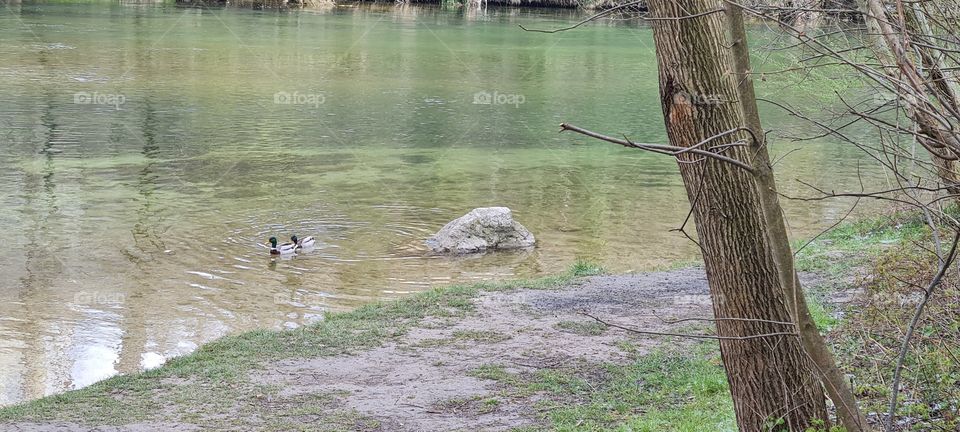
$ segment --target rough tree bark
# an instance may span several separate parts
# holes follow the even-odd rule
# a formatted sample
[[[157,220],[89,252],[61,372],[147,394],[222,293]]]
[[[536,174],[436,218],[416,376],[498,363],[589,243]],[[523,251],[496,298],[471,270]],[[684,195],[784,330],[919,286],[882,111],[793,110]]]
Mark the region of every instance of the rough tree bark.
[[[780,282],[784,289],[787,306],[799,331],[801,344],[815,366],[827,393],[837,408],[837,417],[848,432],[859,432],[865,430],[867,426],[865,419],[859,410],[857,401],[811,315],[795,268],[793,253],[791,248],[765,138],[760,119],[751,72],[749,51],[741,7],[733,3],[725,2],[726,21],[728,26],[734,73],[738,88],[740,105],[744,116],[745,125],[751,132],[745,139],[749,140],[762,210],[767,227],[767,236],[772,256],[777,267]]]
[[[716,317],[732,319],[717,320],[718,335],[738,337],[783,332],[784,326],[770,321],[792,321],[776,265],[770,251],[758,188],[753,173],[713,158],[703,158],[688,153],[679,155],[680,169],[691,205],[706,269]],[[710,138],[741,127],[745,124],[736,82],[731,74],[730,55],[725,46],[723,8],[719,0],[651,0],[648,4],[653,25],[659,73],[661,101],[670,144],[680,147],[697,146]],[[738,423],[742,431],[803,430],[817,420],[828,422],[823,392],[797,337],[781,336],[738,340],[720,340],[721,354],[727,374]],[[726,155],[752,164],[752,154],[745,145],[724,148]],[[705,145],[714,149],[738,141],[738,134],[728,134]]]

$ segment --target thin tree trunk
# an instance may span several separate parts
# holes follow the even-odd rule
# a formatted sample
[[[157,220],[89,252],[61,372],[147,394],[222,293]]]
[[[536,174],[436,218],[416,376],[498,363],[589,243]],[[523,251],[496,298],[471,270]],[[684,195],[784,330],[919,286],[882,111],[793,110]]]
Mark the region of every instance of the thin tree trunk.
[[[894,23],[901,22],[889,13],[881,0],[857,0],[863,12],[865,21],[873,37],[872,44],[875,55],[882,64],[892,66],[882,68],[905,105],[907,115],[914,123],[918,133],[917,140],[930,154],[941,181],[951,194],[960,191],[958,167],[960,156],[960,136],[957,132],[957,123],[960,119],[960,106],[957,106],[958,97],[937,62],[937,53],[921,46],[918,52],[926,69],[926,78],[921,74],[923,70],[913,58],[908,41],[904,36],[905,29],[894,28]],[[897,15],[905,26],[910,21],[915,31],[924,24],[916,19],[924,18],[915,16],[913,20],[908,20],[906,16]],[[930,87],[924,84],[926,79],[930,82]],[[954,198],[960,203],[960,195]],[[933,101],[938,101],[941,105],[937,106]]]
[[[914,46],[923,66],[924,74],[931,85],[924,90],[929,91],[944,105],[950,108],[954,112],[960,112],[960,93],[948,73],[944,61],[943,53],[924,46]],[[960,165],[957,160],[946,159],[932,155],[931,159],[944,186],[948,187],[947,192],[960,199]],[[926,35],[933,35],[925,14],[917,4],[909,4],[905,10],[905,22],[911,32]],[[926,140],[925,148],[936,145]]]
[[[716,322],[718,335],[738,337],[782,332],[785,326],[771,322],[735,320],[739,318],[778,321],[792,321],[776,264],[771,252],[762,205],[755,177],[748,171],[712,158],[701,159],[688,153],[679,156],[680,169],[692,208],[705,264],[716,318],[735,318]],[[730,73],[730,56],[725,47],[722,6],[718,0],[650,0],[649,7],[654,24],[654,36],[659,69],[661,101],[670,144],[681,147],[698,145],[709,138],[743,126],[744,118],[738,99],[738,87]],[[748,432],[791,430],[802,431],[816,421],[828,421],[820,381],[814,377],[798,337],[780,336],[742,340],[721,340],[720,345],[740,430]],[[751,151],[743,146],[728,147],[724,154],[752,164]],[[706,146],[729,144],[737,140],[729,135]]]
[[[740,6],[725,2],[725,8],[730,37],[735,76],[738,86],[739,99],[746,126],[752,132],[749,138],[760,201],[767,229],[767,237],[773,259],[777,267],[779,280],[784,289],[787,306],[798,328],[803,348],[816,366],[827,394],[837,408],[837,416],[848,432],[859,432],[865,430],[866,422],[858,407],[856,399],[812,318],[795,268],[793,253],[791,248],[760,118],[751,73],[749,50],[743,22],[743,14]]]

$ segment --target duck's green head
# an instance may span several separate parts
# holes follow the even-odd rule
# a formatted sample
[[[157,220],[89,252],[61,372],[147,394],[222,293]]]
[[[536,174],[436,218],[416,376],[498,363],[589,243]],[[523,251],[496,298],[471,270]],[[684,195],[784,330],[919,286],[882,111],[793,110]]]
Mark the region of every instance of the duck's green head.
[[[278,241],[276,237],[272,237],[268,240],[271,245],[271,246],[275,248],[277,245]]]
[[[295,235],[294,234],[291,238],[291,240],[294,244],[298,244],[298,237]]]

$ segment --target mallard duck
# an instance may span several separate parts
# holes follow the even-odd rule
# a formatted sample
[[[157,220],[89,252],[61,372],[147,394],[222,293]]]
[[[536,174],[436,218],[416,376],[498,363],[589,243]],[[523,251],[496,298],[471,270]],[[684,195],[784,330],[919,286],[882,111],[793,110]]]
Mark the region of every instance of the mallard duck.
[[[276,237],[272,237],[269,239],[270,247],[270,255],[287,255],[294,254],[297,248],[296,243],[285,243],[278,245],[278,241]]]
[[[314,247],[316,243],[316,239],[312,236],[308,236],[302,239],[298,239],[296,235],[291,236],[292,243],[296,244],[297,249],[310,249]]]

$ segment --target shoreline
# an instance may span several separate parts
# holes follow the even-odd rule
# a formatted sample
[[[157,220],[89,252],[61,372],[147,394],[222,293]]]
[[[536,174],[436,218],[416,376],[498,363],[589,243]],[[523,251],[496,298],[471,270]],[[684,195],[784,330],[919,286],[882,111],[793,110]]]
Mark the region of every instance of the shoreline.
[[[711,314],[705,276],[699,266],[652,273],[602,276],[595,267],[585,266],[560,276],[536,280],[446,288],[329,317],[301,331],[257,331],[220,339],[154,370],[112,378],[81,389],[0,410],[0,419],[23,416],[35,420],[6,424],[22,431],[83,430],[91,424],[119,426],[116,430],[368,430],[502,430],[547,426],[534,407],[539,403],[565,404],[565,396],[549,391],[549,384],[575,392],[567,386],[599,385],[607,368],[625,367],[643,356],[663,354],[667,340],[636,336],[604,326],[578,314],[582,309],[625,324],[640,310],[646,311],[642,328],[666,329],[666,324],[652,316],[669,307],[668,318],[686,318]],[[266,337],[277,340],[288,352],[274,352],[255,342]],[[704,343],[676,341],[680,345],[694,350],[711,351]],[[243,413],[243,419],[219,417],[225,412]],[[713,400],[730,402],[725,392],[718,392]],[[307,340],[313,345],[302,351],[294,345]],[[319,418],[331,429],[312,428]],[[723,376],[721,367],[713,366],[714,378]],[[241,358],[261,357],[254,365]],[[95,407],[92,413],[78,408],[83,405]],[[188,402],[172,409],[174,401]],[[598,376],[581,376],[582,370]],[[724,389],[725,380],[714,383]],[[49,411],[50,403],[61,406]]]
[[[604,325],[580,313],[584,311],[612,323],[647,331],[710,334],[712,324],[694,320],[671,326],[666,320],[710,317],[712,309],[702,266],[688,266],[652,272],[607,275],[597,266],[579,262],[566,273],[547,278],[446,287],[342,313],[329,313],[322,322],[292,330],[259,330],[219,339],[153,370],[110,378],[88,387],[0,409],[0,424],[6,430],[24,431],[311,430],[409,431],[430,430],[480,430],[525,432],[551,430],[727,431],[737,430],[727,383],[716,343],[685,338],[640,335]],[[886,400],[884,370],[864,365],[884,365],[884,353],[862,344],[862,333],[891,330],[874,317],[912,311],[897,290],[878,291],[885,280],[877,272],[922,249],[930,235],[917,215],[897,214],[840,226],[799,252],[797,262],[815,320],[851,379],[863,409],[871,423],[881,419]],[[927,402],[915,396],[905,403],[901,430],[952,421],[949,413],[933,411]],[[936,384],[922,381],[903,392],[919,396]],[[945,298],[941,306],[950,310],[951,298]]]
[[[732,407],[715,343],[637,335],[605,326],[579,313],[585,311],[613,322],[654,331],[709,332],[709,324],[670,326],[663,320],[712,317],[705,275],[701,267],[618,275],[602,275],[598,267],[580,263],[566,274],[542,279],[449,287],[329,316],[322,322],[296,330],[256,331],[222,338],[156,369],[137,374],[117,376],[88,387],[0,409],[0,424],[18,431],[148,430],[533,430],[604,427],[622,415],[641,429],[672,425],[688,416],[713,431],[735,428]],[[645,406],[647,411],[638,416],[634,405]],[[612,413],[601,405],[620,404]]]

